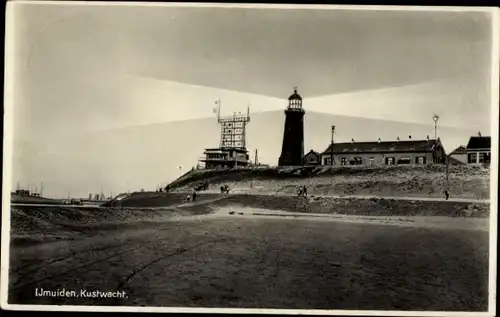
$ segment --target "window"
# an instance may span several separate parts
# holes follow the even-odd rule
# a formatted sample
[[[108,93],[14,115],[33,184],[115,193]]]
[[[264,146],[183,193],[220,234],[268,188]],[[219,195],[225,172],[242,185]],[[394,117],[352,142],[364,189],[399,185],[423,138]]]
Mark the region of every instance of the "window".
[[[486,153],[479,153],[479,163],[485,163],[486,159]]]
[[[426,162],[426,158],[424,157],[416,157],[416,164],[425,164]]]
[[[399,159],[397,163],[400,164],[410,164],[411,162],[411,161],[410,157],[403,157],[399,158]]]
[[[347,158],[346,157],[342,157],[341,161],[341,165],[347,165]]]
[[[370,157],[369,160],[369,165],[373,165],[374,163],[374,157]]]
[[[330,157],[326,157],[325,159],[324,157],[324,163],[322,164],[327,165],[331,165],[331,159]]]
[[[469,153],[468,156],[468,163],[477,163],[477,153]]]
[[[354,157],[352,161],[350,161],[350,164],[353,165],[361,165],[362,163],[362,158],[360,157]]]
[[[386,165],[393,165],[395,160],[395,158],[393,157],[386,157],[385,162],[386,160]]]
[[[488,153],[485,153],[485,162],[483,163],[490,164],[491,160],[490,162],[490,152],[486,152]]]

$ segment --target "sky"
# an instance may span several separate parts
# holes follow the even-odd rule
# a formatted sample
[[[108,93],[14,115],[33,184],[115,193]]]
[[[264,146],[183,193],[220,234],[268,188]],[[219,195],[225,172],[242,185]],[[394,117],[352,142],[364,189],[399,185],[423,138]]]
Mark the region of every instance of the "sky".
[[[294,87],[298,87],[307,111],[336,115],[429,125],[435,112],[440,116],[439,126],[490,133],[492,20],[490,13],[482,12],[286,9],[149,6],[112,6],[56,4],[31,4],[18,2],[11,6],[14,54],[8,58],[13,66],[14,93],[12,106],[14,118],[14,155],[21,156],[25,148],[46,153],[50,149],[55,157],[67,156],[53,147],[64,136],[95,136],[94,132],[213,117],[214,100],[221,98],[223,115],[245,110],[249,105],[253,114],[281,110]],[[36,182],[55,173],[28,172],[35,159],[24,157],[24,163],[15,165],[13,185],[21,178],[26,182]],[[85,164],[73,159],[74,167],[85,169]],[[117,181],[107,181],[107,187],[120,187]],[[72,151],[86,151],[84,146]],[[94,183],[88,191],[99,187]],[[74,182],[86,182],[75,177]]]

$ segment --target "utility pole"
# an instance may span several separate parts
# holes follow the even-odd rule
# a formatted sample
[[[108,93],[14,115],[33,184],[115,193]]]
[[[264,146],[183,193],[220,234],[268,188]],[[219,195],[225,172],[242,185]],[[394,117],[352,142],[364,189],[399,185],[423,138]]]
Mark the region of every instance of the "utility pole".
[[[258,164],[258,151],[256,148],[255,153],[255,159],[254,157],[255,162],[255,166],[259,165]]]
[[[333,151],[334,139],[335,125],[332,125],[331,128],[331,164],[333,167]]]
[[[448,154],[446,157],[446,185],[448,188],[449,174],[449,161],[450,157]]]

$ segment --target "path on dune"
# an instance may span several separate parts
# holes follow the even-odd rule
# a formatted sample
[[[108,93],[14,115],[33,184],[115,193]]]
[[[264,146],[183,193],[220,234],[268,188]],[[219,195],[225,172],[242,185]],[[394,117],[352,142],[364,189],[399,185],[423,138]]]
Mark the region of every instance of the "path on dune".
[[[221,214],[190,219],[168,220],[143,229],[115,231],[105,236],[80,240],[11,248],[9,303],[96,305],[121,305],[274,308],[400,310],[443,310],[458,311],[485,310],[487,306],[488,258],[488,233],[474,230],[444,230],[437,228],[398,227],[270,217],[266,218],[238,217]],[[62,289],[80,291],[125,291],[128,298],[118,299],[37,297],[34,290],[48,290]]]
[[[405,196],[386,196],[364,195],[334,195],[316,194],[312,194],[308,196],[311,197],[331,198],[338,199],[382,199],[400,200],[407,201],[419,201],[454,202],[477,203],[488,203],[491,201],[488,199],[479,199],[457,198],[452,197],[448,199],[443,198],[431,197]],[[285,193],[275,192],[254,192],[251,190],[238,189],[231,191],[226,195],[254,195],[256,196],[265,195],[287,197],[297,197],[297,195]],[[209,194],[218,193],[218,191],[214,190],[208,190],[203,192]],[[187,195],[192,192],[186,191],[179,191],[178,193],[184,193]]]

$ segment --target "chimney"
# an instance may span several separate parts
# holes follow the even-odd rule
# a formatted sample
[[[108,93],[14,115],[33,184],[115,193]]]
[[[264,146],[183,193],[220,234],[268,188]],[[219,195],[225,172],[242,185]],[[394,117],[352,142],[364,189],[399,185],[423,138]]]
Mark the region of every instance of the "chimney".
[[[426,136],[427,141],[431,140],[430,139],[429,135]]]
[[[481,137],[481,133],[482,132],[478,131],[478,136]]]
[[[381,142],[381,138],[379,136],[378,141],[379,144]]]
[[[397,142],[401,141],[400,140],[400,139],[401,138],[397,137]]]
[[[409,135],[409,139],[411,139],[411,135]]]
[[[354,143],[354,138],[352,138],[351,141],[351,143]]]

